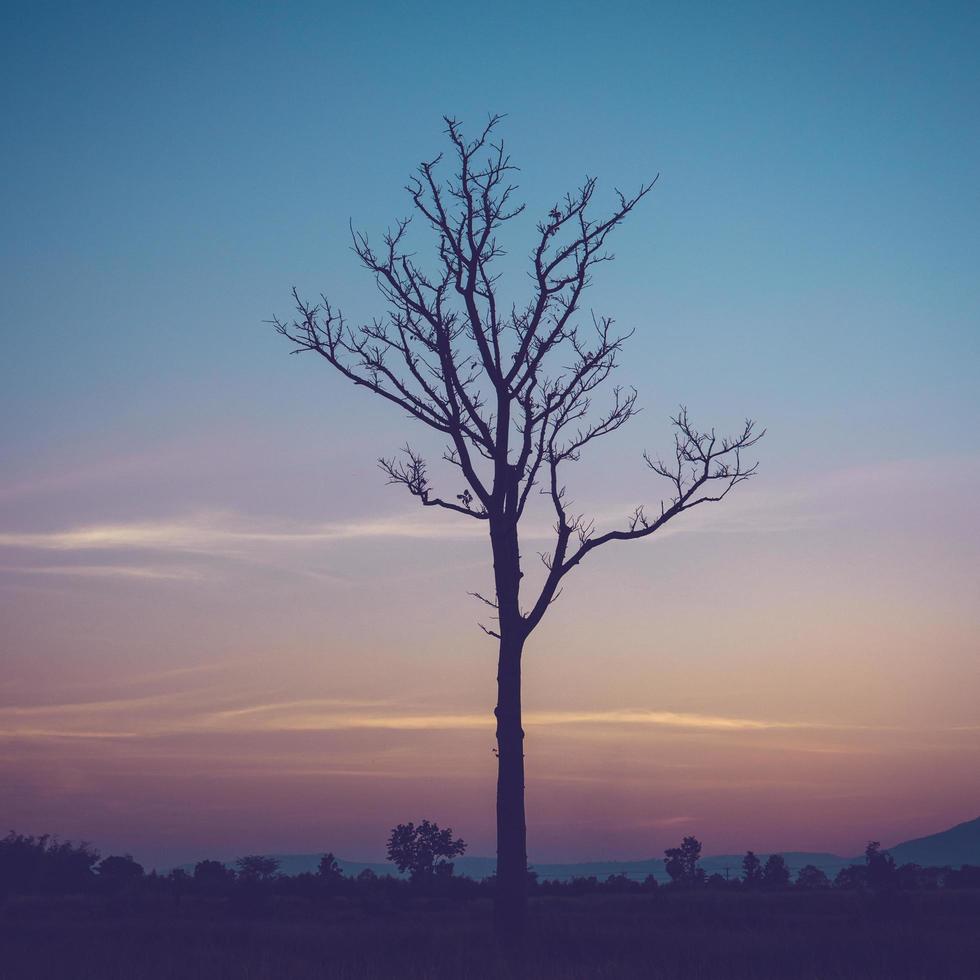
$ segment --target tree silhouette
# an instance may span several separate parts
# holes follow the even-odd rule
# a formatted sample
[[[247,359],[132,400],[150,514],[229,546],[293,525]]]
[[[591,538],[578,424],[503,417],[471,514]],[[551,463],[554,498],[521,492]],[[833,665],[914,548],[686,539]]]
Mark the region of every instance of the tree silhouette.
[[[742,881],[745,886],[751,888],[755,888],[761,886],[763,875],[762,865],[757,855],[749,849],[746,853],[742,861]]]
[[[206,859],[197,863],[194,868],[193,877],[196,886],[204,894],[214,895],[226,893],[234,884],[236,877],[235,872],[217,860]]]
[[[339,864],[332,852],[327,852],[321,856],[317,869],[317,876],[327,883],[336,883],[342,880],[344,876]]]
[[[0,898],[6,893],[64,893],[87,890],[93,879],[92,867],[99,861],[100,853],[85,842],[63,841],[46,834],[37,836],[19,834],[11,830],[0,842]]]
[[[438,875],[452,875],[453,865],[449,859],[464,854],[466,843],[460,838],[453,840],[451,828],[441,829],[429,820],[424,820],[417,826],[412,822],[398,825],[392,830],[387,843],[387,855],[401,872],[409,872],[413,882],[420,884],[429,881]]]
[[[867,886],[867,869],[865,866],[853,865],[848,865],[840,869],[834,877],[833,885],[835,888],[847,890],[865,889]]]
[[[280,860],[274,857],[261,855],[248,855],[237,859],[236,863],[239,879],[248,882],[264,881],[272,878],[279,872]]]
[[[591,443],[620,429],[636,414],[636,391],[613,386],[604,408],[593,409],[593,399],[612,374],[629,333],[616,333],[612,318],[591,314],[587,328],[578,323],[582,297],[597,266],[613,257],[606,249],[608,238],[652,188],[652,181],[631,194],[619,193],[608,213],[594,217],[595,177],[554,204],[538,224],[530,255],[530,297],[513,305],[501,294],[495,261],[505,252],[497,234],[525,209],[514,201],[513,164],[495,133],[500,117],[494,115],[476,138],[468,141],[455,119],[445,119],[454,173],[445,184],[438,175],[442,154],[421,165],[407,187],[416,216],[434,233],[433,262],[427,267],[407,241],[411,218],[399,219],[376,246],[361,232],[352,231],[354,251],[373,277],[387,308],[385,316],[354,328],[325,295],[318,304],[304,301],[294,289],[296,318],[272,321],[297,351],[314,352],[350,381],[391,403],[447,441],[443,458],[462,484],[443,496],[432,487],[427,460],[409,445],[400,456],[378,461],[390,483],[402,486],[425,507],[437,507],[487,526],[493,567],[494,595],[471,594],[491,609],[496,625],[480,625],[498,644],[496,728],[498,766],[496,923],[499,937],[519,942],[523,928],[527,871],[521,666],[526,641],[559,595],[564,578],[602,545],[647,538],[683,511],[721,499],[756,471],[742,456],[761,436],[750,419],[733,438],[696,428],[683,407],[674,418],[675,444],[667,461],[643,454],[650,471],[669,481],[668,495],[653,512],[638,505],[620,527],[599,531],[594,520],[573,510],[563,475]],[[522,602],[523,567],[519,528],[537,489],[554,518],[554,540],[544,553],[542,583]]]
[[[196,863],[193,873],[194,879],[200,881],[211,881],[223,883],[234,880],[235,872],[220,861],[210,859],[206,859]]]
[[[762,877],[763,885],[767,888],[776,890],[786,888],[790,882],[790,872],[782,855],[772,854],[768,858],[763,869]]]
[[[797,876],[795,883],[796,887],[807,890],[825,889],[830,887],[830,880],[823,870],[811,864],[808,864],[801,868]]]
[[[868,887],[877,892],[884,892],[892,890],[897,886],[897,877],[894,859],[887,851],[882,851],[879,841],[869,841],[866,848],[865,853]]]
[[[702,847],[701,843],[693,836],[683,837],[682,845],[678,848],[670,848],[665,850],[665,868],[674,883],[681,885],[692,885],[702,883],[705,879],[705,872],[698,865]]]
[[[144,873],[143,867],[130,855],[119,856],[113,855],[105,858],[98,864],[95,870],[101,878],[117,882],[123,882],[141,878]]]

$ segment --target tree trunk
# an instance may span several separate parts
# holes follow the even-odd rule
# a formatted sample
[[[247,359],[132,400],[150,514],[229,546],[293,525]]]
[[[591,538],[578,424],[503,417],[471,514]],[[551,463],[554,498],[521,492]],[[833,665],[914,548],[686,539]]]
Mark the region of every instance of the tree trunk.
[[[497,716],[497,884],[494,894],[494,928],[499,948],[511,957],[519,956],[524,940],[524,921],[527,904],[527,830],[524,820],[524,730],[521,723],[521,655],[527,635],[527,627],[520,609],[521,574],[521,556],[516,520],[511,514],[490,522],[490,542],[493,552],[494,585],[497,591],[497,618],[500,634],[500,653],[497,665],[497,706],[493,713]]]
[[[521,696],[521,656],[527,633],[519,602],[521,577],[519,541],[516,520],[505,518],[491,521],[490,535],[493,555],[499,631],[498,690],[496,707],[498,770],[496,807],[497,827],[497,863],[494,913],[497,942],[503,952],[512,955],[520,952],[523,943],[526,906],[527,865],[526,846],[524,759]]]
[[[498,668],[498,700],[496,709],[497,729],[498,773],[496,805],[497,827],[497,855],[495,903],[495,926],[498,942],[507,950],[518,951],[523,943],[526,906],[527,873],[523,733],[521,709],[521,659],[523,637],[509,638],[502,630]]]

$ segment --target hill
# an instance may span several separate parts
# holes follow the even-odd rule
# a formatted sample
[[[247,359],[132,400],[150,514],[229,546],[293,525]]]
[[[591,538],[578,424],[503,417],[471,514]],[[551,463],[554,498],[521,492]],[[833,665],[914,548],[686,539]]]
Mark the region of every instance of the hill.
[[[914,863],[924,866],[950,866],[957,867],[963,864],[980,866],[980,816],[938,833],[904,842],[889,849],[897,864]]]

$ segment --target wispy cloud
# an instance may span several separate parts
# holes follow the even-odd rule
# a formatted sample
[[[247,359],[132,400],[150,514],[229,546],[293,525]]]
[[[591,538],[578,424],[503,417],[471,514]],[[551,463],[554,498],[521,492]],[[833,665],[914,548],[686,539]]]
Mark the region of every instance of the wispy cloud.
[[[61,718],[68,722],[79,717],[89,718],[93,715],[129,715],[135,717],[145,716],[148,711],[155,708],[163,709],[171,716],[180,717],[211,703],[212,709],[216,697],[213,690],[205,688],[175,692],[171,691],[130,697],[71,701],[43,704],[15,704],[0,707],[0,725],[5,720],[20,718]]]
[[[361,539],[465,540],[482,538],[487,531],[483,523],[444,513],[420,510],[391,515],[330,522],[303,522],[222,511],[159,519],[83,524],[56,529],[0,531],[0,548],[42,552],[80,553],[141,552],[237,557],[284,549],[310,548]],[[900,480],[906,487],[909,472],[925,479],[935,468],[908,462],[847,469],[821,474],[803,484],[788,484],[766,489],[752,485],[722,508],[702,507],[668,524],[653,540],[684,533],[764,533],[793,531],[833,519],[827,508],[843,505],[895,486]],[[595,517],[600,530],[621,526],[637,501],[615,505],[604,504]],[[527,524],[524,537],[532,541],[551,538],[550,515],[542,514]],[[975,475],[978,462],[973,457],[944,461],[944,472]],[[114,565],[116,572],[98,572],[90,562],[86,571],[72,571],[66,566],[50,566],[52,574],[127,574],[122,565]],[[139,573],[130,561],[129,574],[150,577],[175,577],[176,573]]]
[[[51,575],[80,577],[196,581],[201,580],[206,577],[203,572],[197,569],[143,565],[124,565],[116,564],[94,565],[65,565],[38,565],[0,566],[0,572],[19,575]]]
[[[332,699],[318,698],[254,704],[214,712],[211,718],[228,720],[253,718],[275,713],[314,709],[328,712],[339,707],[350,708],[376,709],[380,707],[389,707],[392,703],[390,699]]]
[[[792,729],[828,727],[803,721],[790,722],[653,710],[618,710],[582,712],[566,711],[531,713],[526,720],[529,725],[556,725],[597,724],[628,725],[731,731],[757,731],[773,729]]]
[[[258,545],[307,546],[361,538],[463,538],[477,536],[484,532],[482,526],[464,519],[427,520],[421,517],[397,516],[334,523],[302,524],[250,518],[227,514],[214,514],[171,520],[97,524],[44,532],[0,532],[0,547],[48,551],[141,550],[220,554],[233,554]]]
[[[488,730],[493,726],[490,713],[440,712],[407,709],[384,700],[311,699],[215,705],[213,692],[204,689],[176,694],[158,694],[142,697],[48,705],[11,706],[0,708],[0,736],[23,738],[130,738],[142,735],[148,737],[192,733],[230,734],[385,730],[411,732]],[[656,729],[660,728],[723,733],[832,729],[838,726],[802,721],[773,720],[658,710],[618,709],[613,710],[528,712],[524,720],[526,727],[573,729],[598,725]]]

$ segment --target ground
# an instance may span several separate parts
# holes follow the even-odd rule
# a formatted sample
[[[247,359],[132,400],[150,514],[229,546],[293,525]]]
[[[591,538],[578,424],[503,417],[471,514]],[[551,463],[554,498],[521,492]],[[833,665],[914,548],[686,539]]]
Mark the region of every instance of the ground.
[[[414,899],[397,905],[340,899],[318,904],[279,900],[259,909],[237,909],[199,899],[139,906],[105,899],[11,899],[0,912],[0,980],[280,980],[327,980],[407,978],[442,980],[524,977],[536,980],[601,980],[607,978],[658,980],[974,980],[980,976],[980,893],[968,891],[903,894],[884,901],[851,893],[685,894],[663,889],[654,894],[535,898],[531,903],[529,939],[522,972],[496,957],[487,900]]]

